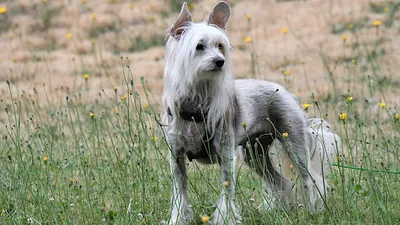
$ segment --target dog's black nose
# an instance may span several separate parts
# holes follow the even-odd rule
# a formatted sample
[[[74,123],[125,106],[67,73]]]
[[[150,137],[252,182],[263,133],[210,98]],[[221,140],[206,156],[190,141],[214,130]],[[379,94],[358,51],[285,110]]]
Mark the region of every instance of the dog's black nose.
[[[215,65],[218,67],[222,67],[223,66],[225,61],[223,59],[219,59],[215,61]]]

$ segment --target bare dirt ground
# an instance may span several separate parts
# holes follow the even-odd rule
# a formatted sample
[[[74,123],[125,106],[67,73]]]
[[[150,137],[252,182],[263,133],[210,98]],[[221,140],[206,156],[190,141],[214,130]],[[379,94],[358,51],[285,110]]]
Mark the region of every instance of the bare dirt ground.
[[[34,90],[46,90],[50,100],[57,101],[64,99],[66,95],[84,90],[95,96],[103,89],[110,93],[114,87],[123,87],[123,64],[129,65],[138,89],[141,89],[139,77],[144,77],[156,102],[160,99],[162,89],[165,31],[176,19],[178,12],[171,9],[177,5],[165,0],[140,0],[136,1],[110,0],[21,0],[17,1],[7,0],[0,3],[0,7],[6,7],[6,12],[0,13],[0,92],[3,106],[9,104],[7,80],[11,82],[12,89],[17,96],[22,93],[33,94]],[[329,70],[335,79],[337,91],[345,94],[349,88],[356,98],[363,100],[364,96],[356,96],[369,83],[360,81],[368,76],[376,76],[370,70],[363,67],[369,56],[366,52],[382,53],[376,61],[379,67],[378,76],[389,82],[388,89],[376,98],[377,102],[384,100],[389,105],[395,106],[400,104],[399,84],[400,48],[400,12],[396,13],[398,8],[396,2],[360,0],[316,0],[300,1],[256,0],[228,0],[233,8],[227,30],[235,49],[233,53],[233,62],[236,78],[254,77],[284,84],[293,92],[297,92],[306,102],[310,100],[311,93],[326,95],[332,87]],[[190,3],[190,7],[195,21],[201,21],[216,3],[215,0],[201,0]],[[82,74],[90,74],[86,85]],[[379,26],[373,26],[375,19],[383,23]]]

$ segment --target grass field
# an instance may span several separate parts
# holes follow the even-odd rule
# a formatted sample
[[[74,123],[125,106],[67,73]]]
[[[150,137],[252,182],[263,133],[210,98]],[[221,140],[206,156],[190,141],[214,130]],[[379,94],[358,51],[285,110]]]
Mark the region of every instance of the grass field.
[[[168,149],[158,123],[161,111],[160,98],[163,65],[163,33],[176,16],[181,1],[106,1],[99,3],[89,1],[6,1],[0,4],[0,39],[3,46],[0,80],[0,224],[167,224],[170,214],[171,175],[169,169]],[[236,199],[244,224],[400,224],[400,128],[399,111],[400,97],[399,55],[400,3],[387,1],[355,1],[347,12],[346,1],[253,1],[246,7],[247,1],[229,1],[233,7],[232,19],[228,27],[235,49],[233,56],[237,77],[253,77],[278,82],[301,97],[309,116],[318,116],[329,121],[342,140],[342,151],[329,179],[331,190],[325,211],[311,214],[300,205],[287,210],[262,211],[259,207],[263,200],[259,180],[246,166],[239,163]],[[212,214],[221,186],[218,166],[206,166],[189,162],[189,187],[190,203],[195,213],[194,224],[202,224],[202,216]],[[196,17],[200,19],[216,2],[215,1],[189,1]],[[264,9],[279,19],[264,25]],[[301,17],[319,11],[315,20]],[[312,27],[314,23],[324,24],[316,34]],[[299,17],[278,16],[279,10]],[[264,27],[272,27],[267,33]]]

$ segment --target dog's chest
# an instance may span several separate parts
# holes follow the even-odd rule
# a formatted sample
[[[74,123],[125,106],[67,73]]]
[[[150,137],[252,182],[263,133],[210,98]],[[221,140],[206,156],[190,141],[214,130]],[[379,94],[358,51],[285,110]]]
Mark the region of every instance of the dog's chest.
[[[183,148],[190,162],[194,159],[201,160],[203,161],[209,159],[215,158],[216,150],[214,144],[214,138],[207,130],[204,122],[182,121],[182,128],[181,132],[183,143]]]

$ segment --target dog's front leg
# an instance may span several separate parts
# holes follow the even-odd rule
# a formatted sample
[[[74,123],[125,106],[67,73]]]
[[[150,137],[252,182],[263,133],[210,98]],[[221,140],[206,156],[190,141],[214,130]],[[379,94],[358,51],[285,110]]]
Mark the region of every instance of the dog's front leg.
[[[237,213],[236,208],[234,202],[235,193],[236,177],[236,159],[235,144],[233,131],[224,137],[225,141],[224,140],[221,147],[220,142],[213,143],[221,158],[220,164],[222,171],[222,190],[220,198],[216,205],[216,209],[213,214],[212,221],[215,224],[220,225],[224,224],[233,225],[240,221],[240,217]]]
[[[185,156],[183,148],[173,149],[177,145],[172,145],[170,153],[170,167],[173,179],[173,193],[171,201],[172,207],[171,217],[170,224],[177,225],[183,225],[188,224],[191,218],[191,210],[188,204],[187,181],[186,171]]]

